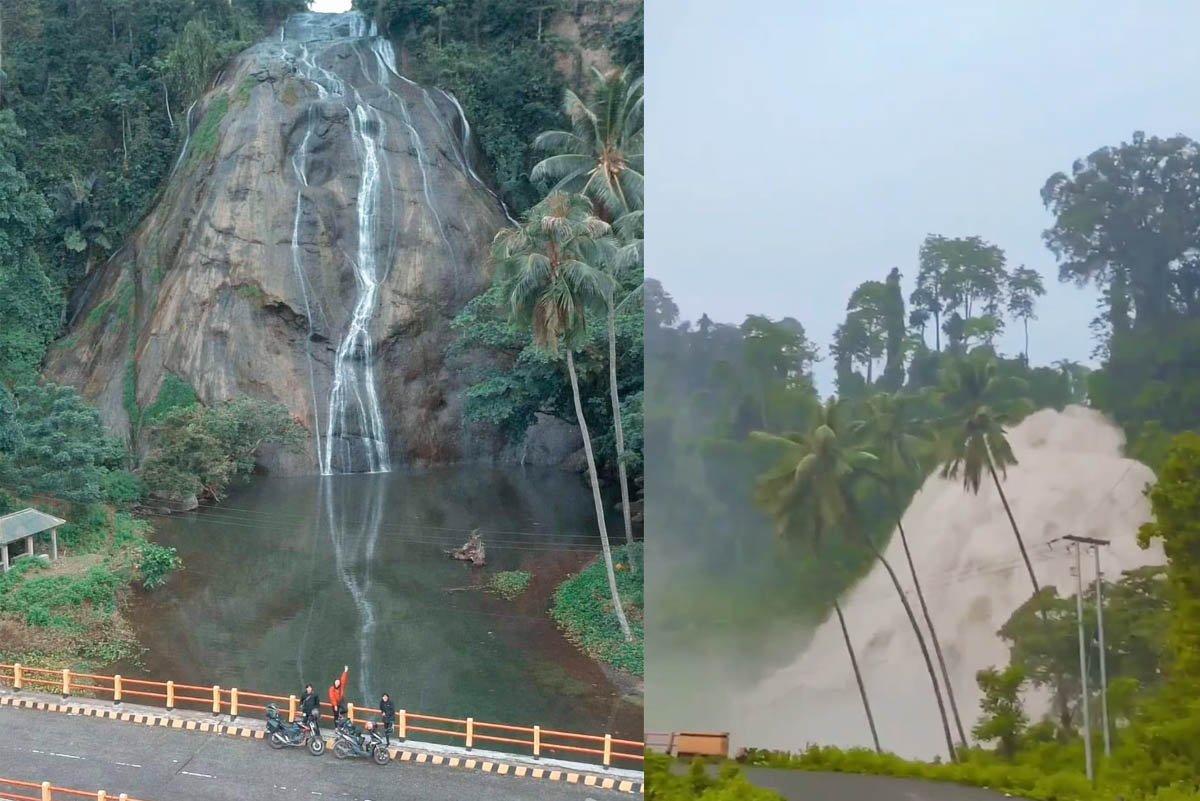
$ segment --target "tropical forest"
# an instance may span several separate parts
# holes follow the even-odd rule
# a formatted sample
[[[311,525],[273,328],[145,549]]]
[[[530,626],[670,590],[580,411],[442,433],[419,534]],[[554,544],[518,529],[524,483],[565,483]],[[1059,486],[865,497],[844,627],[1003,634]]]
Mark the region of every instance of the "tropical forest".
[[[807,330],[802,319],[750,315],[739,323],[682,319],[667,286],[647,282],[647,469],[652,478],[647,515],[657,532],[650,544],[650,680],[655,690],[647,730],[734,731],[739,759],[752,779],[761,768],[886,775],[970,784],[1028,799],[1190,799],[1200,797],[1200,662],[1198,358],[1200,354],[1200,145],[1188,138],[1135,132],[1128,140],[1100,147],[1045,179],[1040,195],[1051,220],[1042,240],[1058,266],[1053,277],[1009,262],[1003,245],[960,230],[931,233],[846,297],[844,321],[833,332]],[[1092,367],[1054,357],[1055,343],[1039,339],[1039,314],[1047,294],[1082,290],[1097,292]],[[646,767],[663,773],[661,799],[757,797],[736,768],[680,774],[664,762]]]

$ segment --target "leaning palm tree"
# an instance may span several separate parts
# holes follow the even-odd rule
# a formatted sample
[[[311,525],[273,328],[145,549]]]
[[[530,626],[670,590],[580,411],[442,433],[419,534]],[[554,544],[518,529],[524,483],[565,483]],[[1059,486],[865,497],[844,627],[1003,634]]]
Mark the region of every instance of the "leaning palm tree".
[[[884,480],[896,521],[896,525],[922,614],[928,629],[960,742],[964,745],[968,743],[943,653],[914,562],[903,523],[903,511],[896,486],[904,481],[925,476],[921,463],[921,450],[926,444],[924,438],[926,431],[924,423],[914,412],[917,401],[915,396],[884,393],[870,397],[865,406],[866,418],[861,429],[867,442],[879,459],[879,473]]]
[[[606,297],[610,399],[614,424],[619,478],[626,541],[631,547],[634,543],[627,472],[624,433],[617,377],[616,314],[618,307],[634,297],[639,288],[630,293],[620,303],[616,302],[615,291],[620,285],[620,279],[642,266],[644,258],[643,229],[643,211],[634,211],[626,214],[616,220],[613,226],[621,245],[612,251],[614,258],[610,259],[606,266],[610,275],[614,292]]]
[[[532,181],[548,180],[557,181],[552,191],[580,192],[601,206],[606,219],[613,220],[627,212],[642,208],[644,186],[643,79],[635,76],[629,68],[602,73],[593,67],[593,92],[590,106],[571,90],[566,90],[563,109],[571,124],[571,131],[556,130],[542,133],[533,142],[534,149],[552,154],[535,165],[531,174]]]
[[[1041,590],[1024,542],[1001,482],[1002,475],[1006,478],[1006,468],[1018,463],[1006,435],[1005,426],[1030,405],[1022,396],[1024,381],[1000,375],[996,361],[989,357],[973,356],[954,362],[943,376],[943,382],[936,394],[949,416],[943,422],[941,434],[946,456],[941,472],[943,478],[957,479],[961,472],[964,488],[978,495],[985,469],[991,477],[1011,526],[1035,593]]]
[[[832,530],[841,530],[848,539],[866,547],[887,572],[909,620],[925,662],[938,708],[950,759],[956,759],[956,751],[940,689],[929,652],[915,616],[896,574],[889,563],[860,526],[856,498],[856,488],[874,473],[879,461],[874,455],[851,447],[849,429],[840,420],[842,404],[832,399],[824,407],[811,434],[790,434],[781,436],[755,431],[752,436],[759,441],[776,444],[784,450],[784,458],[779,466],[764,476],[756,491],[756,500],[775,519],[778,532],[784,536],[800,534],[816,547]],[[879,747],[865,690],[849,638],[840,604],[835,599],[834,605],[855,673],[877,751]]]
[[[609,225],[593,215],[587,199],[577,195],[554,193],[528,211],[523,226],[501,230],[493,242],[492,253],[513,317],[531,327],[536,346],[553,355],[563,346],[574,402],[574,406],[583,441],[603,554],[614,609],[622,634],[628,642],[634,639],[618,592],[592,444],[583,409],[573,352],[586,335],[586,314],[589,308],[599,308],[612,292],[610,276],[596,266],[613,258]]]

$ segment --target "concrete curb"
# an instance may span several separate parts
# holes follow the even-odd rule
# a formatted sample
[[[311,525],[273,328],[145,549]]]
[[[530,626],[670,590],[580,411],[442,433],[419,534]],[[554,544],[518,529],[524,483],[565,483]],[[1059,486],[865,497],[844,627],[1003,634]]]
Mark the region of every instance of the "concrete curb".
[[[541,768],[509,763],[493,758],[475,758],[447,755],[394,747],[388,750],[394,760],[484,772],[539,780],[558,781],[626,793],[644,794],[644,785],[640,782],[579,771],[572,771],[561,767]],[[265,739],[265,729],[185,719],[149,713],[129,712],[66,702],[59,703],[6,695],[0,695],[0,706],[78,715],[158,727],[217,734],[248,739]],[[325,738],[327,747],[332,748],[333,738]]]

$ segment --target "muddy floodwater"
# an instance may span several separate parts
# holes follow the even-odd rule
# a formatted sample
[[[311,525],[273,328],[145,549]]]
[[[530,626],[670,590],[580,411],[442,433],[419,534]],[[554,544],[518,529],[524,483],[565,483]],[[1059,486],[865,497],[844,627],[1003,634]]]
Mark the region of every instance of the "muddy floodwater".
[[[219,506],[188,514],[154,518],[156,542],[176,547],[186,566],[161,589],[136,597],[129,614],[145,651],[138,665],[120,665],[124,675],[297,695],[308,681],[324,696],[344,664],[350,664],[349,701],[374,707],[383,690],[410,712],[602,734],[641,740],[642,707],[629,701],[597,665],[564,640],[547,613],[555,584],[597,555],[599,547],[587,489],[573,475],[513,468],[450,467],[385,474],[295,478],[259,478],[234,490]],[[514,602],[482,590],[490,573],[523,569],[535,575],[529,590]],[[488,566],[476,571],[444,553],[463,543],[473,529],[480,528],[488,554]]]

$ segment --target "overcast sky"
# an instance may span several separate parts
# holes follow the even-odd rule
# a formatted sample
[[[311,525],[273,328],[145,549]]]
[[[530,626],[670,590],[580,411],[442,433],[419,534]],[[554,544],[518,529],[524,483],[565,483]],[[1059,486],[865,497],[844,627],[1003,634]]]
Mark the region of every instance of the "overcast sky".
[[[320,12],[341,12],[350,10],[351,4],[351,0],[310,0],[310,10]]]
[[[1128,140],[1138,128],[1152,135],[1197,134],[1200,4],[1185,0],[1124,3],[1025,0],[910,3],[893,0],[689,0],[686,13],[668,0],[648,0],[646,36],[649,186],[648,273],[662,281],[689,320],[706,311],[715,320],[738,323],[749,313],[797,317],[823,346],[828,345],[852,288],[865,279],[882,279],[894,264],[905,274],[905,295],[912,290],[919,244],[927,233],[982,236],[1006,249],[1011,267],[1024,264],[1042,273],[1048,292],[1031,327],[1031,357],[1035,364],[1062,358],[1089,360],[1096,293],[1058,283],[1055,261],[1039,237],[1051,220],[1038,195],[1046,178],[1099,147]],[[1016,325],[1001,349],[1020,350]],[[826,390],[832,367],[828,357],[821,371]]]

